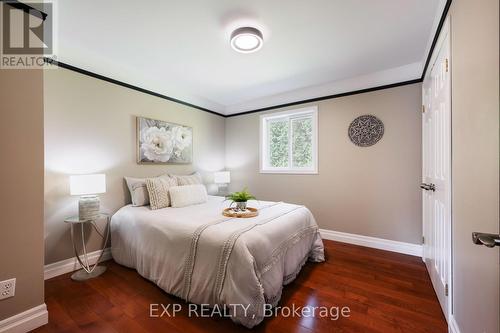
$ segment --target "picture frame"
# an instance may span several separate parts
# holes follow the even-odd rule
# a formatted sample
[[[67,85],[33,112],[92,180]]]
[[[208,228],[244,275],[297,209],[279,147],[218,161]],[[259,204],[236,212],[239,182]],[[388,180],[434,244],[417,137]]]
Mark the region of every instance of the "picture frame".
[[[136,119],[136,132],[137,164],[192,164],[193,142],[193,131],[192,127],[166,121],[138,116]]]

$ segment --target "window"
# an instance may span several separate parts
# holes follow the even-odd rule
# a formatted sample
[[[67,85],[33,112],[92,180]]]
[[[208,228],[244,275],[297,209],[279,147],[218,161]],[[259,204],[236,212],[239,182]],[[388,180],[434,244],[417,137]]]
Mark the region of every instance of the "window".
[[[317,173],[317,107],[306,108],[270,114],[261,115],[260,134],[261,154],[260,173],[298,173],[313,174]]]

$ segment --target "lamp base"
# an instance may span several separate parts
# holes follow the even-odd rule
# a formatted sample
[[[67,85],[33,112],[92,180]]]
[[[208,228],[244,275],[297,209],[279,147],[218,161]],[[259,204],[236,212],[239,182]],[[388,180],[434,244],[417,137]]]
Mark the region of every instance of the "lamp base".
[[[217,195],[221,196],[225,196],[229,195],[228,188],[228,184],[217,184],[218,186],[218,190]]]
[[[97,266],[91,273],[87,273],[84,269],[81,269],[77,271],[71,275],[71,279],[77,281],[84,281],[98,276],[102,274],[108,269],[104,266]]]
[[[100,200],[98,196],[94,195],[92,196],[84,196],[80,197],[79,204],[79,218],[81,221],[86,220],[96,220],[100,215]]]

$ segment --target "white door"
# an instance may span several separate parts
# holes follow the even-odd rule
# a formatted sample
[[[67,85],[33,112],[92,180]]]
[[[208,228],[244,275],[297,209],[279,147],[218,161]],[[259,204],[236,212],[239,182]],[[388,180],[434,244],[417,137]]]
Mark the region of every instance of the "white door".
[[[451,264],[451,125],[450,60],[449,29],[443,27],[442,34],[434,51],[435,55],[431,58],[430,69],[424,79],[423,86],[423,173],[422,181],[423,207],[424,259],[435,290],[445,316],[448,320],[450,305],[449,295]]]

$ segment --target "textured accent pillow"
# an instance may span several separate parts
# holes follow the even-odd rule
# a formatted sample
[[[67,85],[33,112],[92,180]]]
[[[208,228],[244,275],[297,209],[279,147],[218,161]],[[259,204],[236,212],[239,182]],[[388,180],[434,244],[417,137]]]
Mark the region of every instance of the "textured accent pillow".
[[[153,210],[164,208],[170,206],[169,188],[177,186],[177,180],[169,176],[160,176],[162,177],[150,178],[146,179],[146,184],[150,200],[150,208]]]
[[[205,186],[200,184],[194,185],[175,186],[170,188],[169,190],[171,202],[172,207],[178,208],[206,202],[208,199],[207,192]]]
[[[146,178],[139,178],[125,177],[125,180],[130,193],[133,206],[141,206],[148,205],[150,201],[146,184]]]
[[[190,175],[178,175],[172,176],[176,178],[179,186],[192,185],[199,184],[203,184],[201,175],[197,172],[194,173]]]

